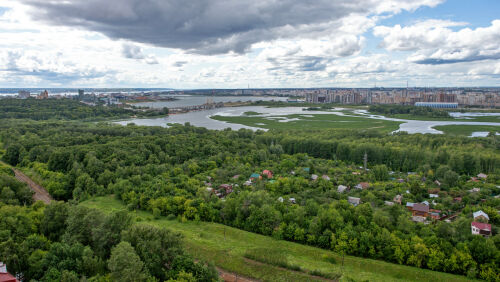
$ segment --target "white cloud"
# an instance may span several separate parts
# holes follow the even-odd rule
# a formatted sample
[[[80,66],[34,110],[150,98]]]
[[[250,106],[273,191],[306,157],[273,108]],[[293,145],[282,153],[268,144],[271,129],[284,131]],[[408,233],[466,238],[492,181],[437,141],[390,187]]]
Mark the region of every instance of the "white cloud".
[[[158,61],[155,56],[149,55],[144,54],[143,50],[140,46],[128,43],[124,43],[122,46],[122,55],[126,58],[130,59],[134,59],[142,61],[148,64],[158,64]]]
[[[396,25],[392,27],[382,26],[378,26],[374,28],[374,35],[384,38],[380,46],[390,51],[415,51],[410,55],[409,60],[421,64],[441,64],[467,62],[485,60],[496,60],[500,59],[500,20],[496,20],[492,21],[490,26],[473,29],[467,28],[462,28],[456,31],[450,27],[461,27],[467,25],[465,23],[437,20],[429,20],[409,26],[403,27]]]
[[[402,11],[413,11],[423,6],[435,7],[443,0],[407,0],[319,1],[310,7],[299,1],[284,1],[291,10],[278,13],[269,10],[254,17],[255,12],[264,7],[273,7],[273,1],[243,1],[238,4],[249,9],[240,9],[232,14],[223,9],[216,11],[211,10],[197,18],[193,12],[184,18],[185,11],[196,11],[196,7],[186,6],[183,14],[166,20],[142,15],[129,4],[143,5],[149,1],[127,0],[116,6],[96,0],[66,2],[86,6],[91,4],[102,8],[93,10],[83,18],[73,18],[96,24],[107,18],[114,24],[106,23],[105,29],[91,25],[87,29],[80,24],[56,18],[49,24],[46,17],[31,17],[30,6],[23,4],[32,0],[2,0],[0,6],[10,8],[0,16],[0,86],[19,87],[37,86],[98,87],[126,86],[131,87],[217,88],[263,87],[371,86],[374,80],[386,85],[400,86],[409,78],[422,85],[436,83],[448,84],[490,81],[499,71],[498,60],[470,61],[450,65],[442,64],[414,64],[426,59],[459,60],[495,55],[498,50],[497,22],[486,28],[467,29],[465,23],[437,20],[421,21],[409,26],[377,27],[380,21]],[[139,30],[122,26],[123,37],[109,30],[120,31],[119,19],[139,19]],[[373,45],[367,35],[373,28],[376,35],[383,38],[382,45],[386,50],[366,49]],[[178,23],[176,34],[182,41],[165,42],[165,33],[173,27],[165,25]],[[205,2],[205,9],[214,9],[224,1]],[[58,1],[35,1],[39,6]],[[222,17],[208,16],[226,11]],[[141,28],[149,32],[137,35]],[[267,15],[277,17],[272,19],[261,17]],[[116,7],[110,14],[105,12]],[[301,8],[294,14],[292,10]]]

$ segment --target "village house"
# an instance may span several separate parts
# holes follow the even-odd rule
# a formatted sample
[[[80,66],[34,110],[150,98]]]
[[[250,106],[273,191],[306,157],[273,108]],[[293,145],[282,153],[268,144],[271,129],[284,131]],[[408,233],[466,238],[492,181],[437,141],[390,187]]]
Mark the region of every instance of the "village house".
[[[7,271],[7,266],[2,262],[0,262],[0,282],[20,282],[16,278]]]
[[[318,179],[318,175],[314,174],[312,174],[311,177],[312,180],[314,181]]]
[[[439,198],[439,195],[437,194],[429,194],[429,198]]]
[[[434,181],[434,182],[436,185],[441,186],[441,182],[437,180]]]
[[[388,206],[393,206],[394,204],[394,202],[388,201],[384,201],[384,204]]]
[[[250,180],[252,181],[256,181],[262,179],[262,176],[261,175],[257,173],[254,173],[250,175]]]
[[[269,179],[273,178],[273,173],[269,170],[265,169],[267,170],[263,170],[262,175],[267,177]]]
[[[284,200],[283,197],[279,197],[278,200],[279,202],[283,203]]]
[[[431,188],[427,190],[429,194],[438,194],[440,192],[440,188]]]
[[[480,192],[480,188],[474,188],[470,190],[467,190],[471,193],[473,193]]]
[[[471,233],[474,235],[481,235],[485,237],[489,237],[491,234],[491,225],[487,223],[473,222],[471,224]]]
[[[440,210],[430,209],[429,210],[429,215],[432,219],[437,220],[441,219],[441,212]]]
[[[481,210],[480,210],[473,213],[473,217],[474,221],[483,222],[488,223],[489,221],[489,217],[486,213]]]
[[[233,192],[233,186],[229,184],[221,184],[219,187],[218,192],[217,190],[216,195],[220,198],[222,198]]]
[[[487,175],[483,173],[479,173],[477,176],[477,178],[486,179],[487,179]]]
[[[406,207],[412,212],[412,216],[416,216],[427,217],[429,214],[429,206],[424,204],[418,203],[407,203]]]
[[[241,176],[239,175],[234,175],[233,178],[235,180],[236,180]]]
[[[370,186],[371,185],[367,182],[362,182],[358,184],[355,187],[355,189],[368,189]]]
[[[356,197],[350,197],[349,195],[348,200],[348,202],[354,206],[356,206],[360,204],[361,203],[361,199]]]
[[[401,205],[402,199],[402,195],[399,194],[395,196],[393,200],[393,202],[398,203],[400,205]]]
[[[293,198],[289,198],[290,203],[295,204],[296,204],[296,199],[292,197]]]
[[[471,177],[471,179],[467,182],[479,182],[479,180],[475,177]]]
[[[345,192],[348,188],[348,187],[343,185],[339,185],[337,191],[337,192],[341,193]]]
[[[461,202],[462,201],[462,197],[456,197],[452,200],[455,202]]]
[[[327,175],[322,175],[322,179],[329,181],[330,181],[330,177]]]

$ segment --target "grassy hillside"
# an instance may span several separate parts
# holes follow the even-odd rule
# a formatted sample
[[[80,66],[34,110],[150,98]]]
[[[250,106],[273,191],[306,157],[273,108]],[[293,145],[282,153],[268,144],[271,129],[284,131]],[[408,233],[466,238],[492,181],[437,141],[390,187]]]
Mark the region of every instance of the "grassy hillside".
[[[329,251],[290,242],[279,240],[214,223],[198,222],[188,222],[182,223],[176,220],[167,220],[166,218],[154,219],[151,213],[140,211],[135,211],[136,219],[141,222],[171,229],[184,234],[186,247],[195,258],[211,261],[217,266],[226,270],[234,272],[244,276],[266,281],[309,281],[320,280],[320,277],[308,275],[304,272],[317,270],[326,274],[344,273],[340,281],[471,281],[465,277],[405,266],[374,260],[348,256],[345,257],[345,266],[341,266],[341,257]],[[281,252],[285,254],[289,265],[299,266],[303,271],[294,271],[247,259],[243,256],[251,250],[261,250],[268,249],[270,253]],[[100,197],[85,201],[81,205],[109,212],[115,210],[124,210],[126,206],[111,196]],[[336,263],[329,262],[333,256]]]

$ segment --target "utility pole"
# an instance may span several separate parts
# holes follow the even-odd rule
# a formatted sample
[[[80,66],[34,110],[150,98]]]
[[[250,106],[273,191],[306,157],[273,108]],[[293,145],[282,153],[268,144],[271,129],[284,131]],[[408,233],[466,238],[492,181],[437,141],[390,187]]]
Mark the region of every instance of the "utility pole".
[[[364,165],[364,169],[366,173],[367,170],[367,155],[366,151],[365,151],[363,159]]]

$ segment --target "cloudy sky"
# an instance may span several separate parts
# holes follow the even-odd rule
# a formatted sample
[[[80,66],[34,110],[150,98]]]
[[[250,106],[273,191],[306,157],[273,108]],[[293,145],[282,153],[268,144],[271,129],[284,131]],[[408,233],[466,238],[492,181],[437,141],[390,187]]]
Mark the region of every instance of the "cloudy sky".
[[[0,87],[143,87],[212,88],[317,87],[338,87],[405,86],[408,79],[410,86],[500,86],[500,0],[218,0],[0,0]]]

